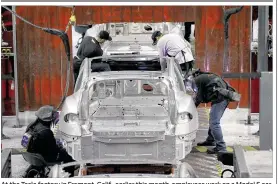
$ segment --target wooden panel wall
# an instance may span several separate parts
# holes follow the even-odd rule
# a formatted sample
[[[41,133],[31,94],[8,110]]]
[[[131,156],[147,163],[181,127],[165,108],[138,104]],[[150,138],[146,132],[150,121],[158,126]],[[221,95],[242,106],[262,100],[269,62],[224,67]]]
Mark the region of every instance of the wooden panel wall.
[[[75,13],[77,20],[77,24],[94,24],[114,22],[195,22],[196,28],[195,36],[196,38],[196,65],[204,70],[222,74],[222,61],[224,49],[224,37],[223,14],[221,6],[117,6],[76,6]],[[18,20],[17,23],[17,37],[19,77],[19,106],[21,111],[28,110],[35,110],[42,105],[47,104],[57,105],[62,95],[65,84],[66,68],[66,58],[63,46],[59,38],[48,34],[34,28]],[[250,11],[251,7],[245,7],[240,13],[232,16],[230,20],[229,31],[230,46],[229,63],[228,67],[230,72],[249,72],[250,46]],[[18,13],[32,22],[45,27],[59,28],[64,30],[67,24],[70,15],[71,9],[66,7],[44,6],[35,6],[31,7],[21,6],[16,9]],[[241,107],[248,107],[248,80],[232,79],[228,82],[242,94],[242,100],[239,105]],[[71,87],[69,94],[72,92],[73,80],[71,80]],[[230,107],[235,108],[238,104],[231,104]],[[71,39],[71,29],[68,34]]]
[[[64,91],[67,66],[67,59],[62,42],[59,37],[51,35],[29,25],[18,19],[17,20],[17,49],[18,69],[19,91],[19,111],[33,110],[37,110],[40,106],[48,104],[56,106],[59,104]],[[31,22],[43,27],[50,27],[65,30],[71,12],[70,8],[50,6],[21,6],[16,8],[17,13]],[[69,93],[70,95],[73,90],[73,81],[71,77]],[[72,37],[71,28],[68,33],[71,43]]]

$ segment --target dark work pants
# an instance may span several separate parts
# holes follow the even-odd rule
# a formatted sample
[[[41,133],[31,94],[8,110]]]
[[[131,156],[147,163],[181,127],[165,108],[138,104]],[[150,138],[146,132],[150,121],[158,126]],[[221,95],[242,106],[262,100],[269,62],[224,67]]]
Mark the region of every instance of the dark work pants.
[[[208,142],[214,142],[216,143],[216,147],[218,151],[226,151],[226,145],[224,141],[223,136],[222,130],[220,125],[220,121],[229,103],[227,100],[225,100],[219,103],[212,104],[211,107],[210,115],[209,124],[208,136],[206,140]]]
[[[60,149],[59,154],[57,161],[57,162],[61,162],[66,163],[72,162],[74,161],[70,155],[69,155],[65,149]],[[71,174],[70,177],[73,177],[74,176],[75,166],[68,166],[70,167],[65,167],[64,169],[65,171],[70,173]]]
[[[58,162],[67,163],[72,162],[74,161],[71,156],[67,153],[65,149],[60,149],[59,152],[58,159],[55,161]],[[31,165],[30,165],[26,171],[25,172],[23,176],[24,178],[28,177],[31,178],[36,177],[34,176],[38,173],[35,171],[40,171],[44,170],[44,168]],[[70,167],[65,167],[64,169],[65,171],[70,173],[70,177],[72,177],[74,176],[75,166],[68,166]],[[28,175],[30,176],[27,176]]]

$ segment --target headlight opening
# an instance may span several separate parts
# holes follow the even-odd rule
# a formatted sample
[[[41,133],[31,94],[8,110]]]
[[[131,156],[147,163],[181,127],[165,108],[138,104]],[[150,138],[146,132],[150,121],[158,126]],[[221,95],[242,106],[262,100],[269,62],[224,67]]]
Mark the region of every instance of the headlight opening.
[[[78,115],[73,113],[69,113],[64,116],[64,121],[67,122],[73,122],[78,121]]]

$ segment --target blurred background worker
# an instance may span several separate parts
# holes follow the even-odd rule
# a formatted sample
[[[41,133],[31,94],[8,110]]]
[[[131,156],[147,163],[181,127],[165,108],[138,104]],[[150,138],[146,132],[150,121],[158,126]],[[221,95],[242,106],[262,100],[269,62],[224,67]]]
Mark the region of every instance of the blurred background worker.
[[[192,54],[191,46],[183,37],[176,33],[170,33],[165,35],[163,34],[159,31],[155,31],[152,35],[153,45],[157,45],[160,57],[174,57],[179,63],[181,67],[182,71],[184,71],[186,75],[187,74],[192,70],[194,63],[194,58]]]
[[[97,37],[95,38],[91,36],[85,36],[82,41],[76,55],[73,60],[73,67],[75,80],[75,82],[77,78],[79,73],[80,67],[84,59],[87,58],[99,57],[103,55],[103,51],[101,48],[101,44],[102,44],[106,41],[111,41],[112,39],[108,32],[106,31],[100,31]],[[97,63],[92,66],[98,68],[99,71],[107,71],[111,68],[107,68],[109,67],[108,64],[104,63]],[[93,70],[95,70],[94,67]]]
[[[198,70],[192,74],[198,91],[196,95],[195,102],[196,108],[201,103],[207,103],[211,102],[211,106],[209,124],[208,136],[205,141],[197,144],[199,146],[215,146],[214,148],[206,150],[208,154],[214,154],[220,152],[226,152],[226,145],[224,141],[223,136],[222,130],[220,125],[220,121],[230,101],[240,101],[240,95],[226,82],[219,76],[213,73],[203,72]]]
[[[38,118],[33,122],[28,125],[25,133],[23,136],[21,144],[27,151],[27,152],[40,154],[44,159],[45,161],[50,163],[57,162],[61,162],[66,163],[74,161],[72,158],[60,144],[58,144],[51,129],[51,125],[55,125],[59,120],[59,113],[51,106],[42,106],[35,114]],[[34,170],[35,166],[30,166],[26,171],[25,175],[29,174],[29,178],[32,175],[30,171]],[[74,169],[69,167],[69,168],[65,169],[72,174],[74,173]]]

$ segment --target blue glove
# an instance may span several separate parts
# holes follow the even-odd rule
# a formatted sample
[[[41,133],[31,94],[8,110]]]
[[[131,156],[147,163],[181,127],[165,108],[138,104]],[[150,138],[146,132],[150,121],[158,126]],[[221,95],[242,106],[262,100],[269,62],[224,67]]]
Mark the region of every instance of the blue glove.
[[[59,140],[61,139],[56,139],[56,143],[59,148],[63,148],[63,145],[61,141]]]

